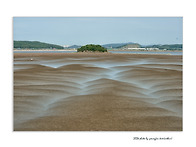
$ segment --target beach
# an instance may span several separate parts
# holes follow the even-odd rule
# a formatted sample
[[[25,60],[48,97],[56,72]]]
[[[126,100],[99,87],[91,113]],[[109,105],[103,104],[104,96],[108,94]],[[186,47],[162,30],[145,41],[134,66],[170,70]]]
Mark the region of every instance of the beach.
[[[13,104],[14,118],[13,126],[14,131],[182,131],[182,55],[162,55],[156,54],[152,55],[142,54],[123,54],[101,53],[14,53],[14,93]]]

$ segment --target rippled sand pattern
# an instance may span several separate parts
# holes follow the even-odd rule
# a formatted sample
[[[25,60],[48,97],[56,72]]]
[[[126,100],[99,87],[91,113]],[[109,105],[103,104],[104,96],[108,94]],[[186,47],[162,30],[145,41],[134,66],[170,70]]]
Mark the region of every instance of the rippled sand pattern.
[[[79,54],[75,53],[69,54],[52,54],[48,53],[42,54],[20,54],[14,53],[14,130],[23,131],[182,131],[182,56],[158,55],[97,54]]]

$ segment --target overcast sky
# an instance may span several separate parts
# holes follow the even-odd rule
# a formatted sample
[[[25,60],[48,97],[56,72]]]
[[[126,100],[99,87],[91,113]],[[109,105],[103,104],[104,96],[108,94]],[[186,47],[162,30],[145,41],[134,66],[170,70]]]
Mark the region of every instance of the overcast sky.
[[[39,41],[48,43],[52,43],[60,45],[84,45],[92,43],[93,44],[121,43],[132,42],[138,43],[142,45],[159,44],[175,44],[182,43],[182,31],[183,17],[13,17],[13,36],[14,40],[18,40]]]

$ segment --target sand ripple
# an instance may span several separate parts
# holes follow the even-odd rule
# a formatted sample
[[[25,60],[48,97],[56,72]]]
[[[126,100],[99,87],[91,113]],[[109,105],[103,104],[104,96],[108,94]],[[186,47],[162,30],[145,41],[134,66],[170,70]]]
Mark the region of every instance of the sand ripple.
[[[32,130],[41,131],[122,131],[182,131],[182,56],[154,55],[143,55],[93,54],[86,55],[73,53],[73,54],[50,55],[28,54],[15,54],[14,61],[14,130],[24,130],[28,131]],[[33,61],[29,60],[33,57]]]

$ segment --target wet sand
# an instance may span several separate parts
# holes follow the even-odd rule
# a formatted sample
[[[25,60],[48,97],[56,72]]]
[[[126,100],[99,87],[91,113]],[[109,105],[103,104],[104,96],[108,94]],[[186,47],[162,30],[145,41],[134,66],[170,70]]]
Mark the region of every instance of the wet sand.
[[[14,130],[17,131],[182,131],[182,56],[168,55],[117,54],[107,53],[97,53],[93,54],[77,53],[14,53]]]

